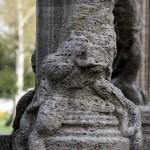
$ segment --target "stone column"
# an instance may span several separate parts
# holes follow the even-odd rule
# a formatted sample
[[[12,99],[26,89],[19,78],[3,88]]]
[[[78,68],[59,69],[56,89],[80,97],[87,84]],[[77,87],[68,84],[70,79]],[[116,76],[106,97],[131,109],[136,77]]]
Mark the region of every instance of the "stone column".
[[[41,63],[38,73],[38,86],[34,94],[30,103],[26,108],[24,113],[21,117],[19,127],[15,130],[13,138],[13,150],[23,150],[27,149],[32,150],[107,150],[141,150],[141,141],[142,137],[141,135],[140,116],[137,107],[124,96],[120,90],[110,83],[113,61],[116,54],[116,40],[113,24],[113,16],[112,12],[114,5],[114,0],[63,0],[61,7],[63,16],[59,25],[60,28],[55,37],[55,24],[49,29],[43,25],[38,26],[42,39],[41,48],[37,47],[37,58]],[[38,0],[38,6],[41,10],[52,14],[40,15],[41,19],[50,21],[57,20],[54,16],[56,15],[61,16],[55,12],[54,1],[51,3],[48,1],[44,2]],[[46,40],[53,43],[45,43],[44,38],[52,40],[52,41]],[[38,55],[43,52],[42,57]],[[47,38],[47,36],[53,38]]]
[[[37,85],[39,85],[40,78],[39,71],[40,66],[43,60],[47,55],[55,52],[58,47],[60,34],[60,30],[62,25],[63,11],[63,0],[54,0],[56,1],[50,0],[37,0],[37,32],[36,49],[36,53],[37,59],[36,63],[37,73]]]
[[[147,106],[140,106],[142,123],[142,127],[143,141],[143,150],[149,150],[150,148],[150,105],[145,105]]]
[[[149,0],[145,0],[145,1],[140,0],[141,10],[142,23],[142,27],[140,33],[141,38],[142,54],[141,64],[139,73],[138,77],[137,82],[141,88],[142,89],[146,91],[148,97],[146,103],[150,102],[150,74],[149,70],[150,66],[150,43],[149,45],[150,37],[150,4]]]
[[[140,0],[141,7],[142,25],[141,34],[142,52],[142,62],[140,70],[138,77],[137,84],[138,82],[139,86],[147,92],[148,96],[146,103],[146,106],[142,106],[140,107],[142,119],[142,124],[143,142],[143,150],[149,150],[150,148],[150,105],[148,104],[147,103],[150,103],[150,43],[149,45],[150,41],[150,4],[149,0],[145,0],[145,1]]]

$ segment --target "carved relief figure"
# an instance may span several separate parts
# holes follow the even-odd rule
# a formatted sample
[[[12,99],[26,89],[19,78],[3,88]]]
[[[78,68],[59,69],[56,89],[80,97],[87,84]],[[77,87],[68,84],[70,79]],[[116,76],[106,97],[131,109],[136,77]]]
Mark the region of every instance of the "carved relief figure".
[[[126,137],[133,138],[134,140],[131,144],[132,149],[140,149],[141,143],[141,139],[139,115],[138,111],[132,102],[131,102],[124,97],[120,90],[113,86],[109,81],[105,79],[107,77],[104,73],[106,69],[109,64],[108,54],[104,50],[99,47],[95,47],[84,37],[76,36],[78,37],[73,37],[66,42],[62,50],[54,54],[48,55],[44,60],[41,67],[41,73],[42,77],[41,79],[40,86],[37,91],[31,103],[27,108],[21,120],[20,124],[20,128],[17,132],[15,141],[14,150],[23,150],[26,145],[26,149],[29,143],[29,149],[36,150],[46,150],[45,139],[56,134],[57,135],[63,124],[70,124],[69,122],[74,120],[70,120],[68,116],[79,113],[87,115],[89,112],[94,115],[98,113],[108,113],[112,114],[111,116],[117,117],[115,120],[120,122],[120,130],[125,138]],[[85,119],[79,118],[78,122],[82,127],[81,121],[86,122],[87,126],[91,123],[87,122],[85,117]],[[97,123],[93,122],[93,127]],[[76,119],[75,123],[77,123]]]
[[[38,88],[36,90],[31,102],[27,107],[20,121],[19,128],[14,133],[13,145],[13,150],[72,150],[86,150],[104,150],[108,149],[117,150],[141,150],[142,137],[141,134],[140,115],[138,110],[134,104],[124,97],[121,91],[110,83],[113,61],[116,54],[115,35],[113,27],[113,19],[112,10],[114,5],[114,1],[106,1],[100,0],[98,1],[79,0],[75,1],[64,1],[64,12],[58,48],[56,52],[45,57],[40,68],[40,79]]]

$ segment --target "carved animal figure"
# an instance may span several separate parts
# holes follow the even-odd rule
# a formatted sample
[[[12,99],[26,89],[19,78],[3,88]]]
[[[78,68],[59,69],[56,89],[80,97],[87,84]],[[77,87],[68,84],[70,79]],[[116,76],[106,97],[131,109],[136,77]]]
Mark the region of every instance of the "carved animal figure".
[[[46,150],[45,139],[58,133],[64,123],[65,124],[72,125],[73,119],[70,119],[69,115],[76,115],[80,113],[88,116],[88,112],[94,115],[98,113],[98,115],[108,113],[113,116],[118,118],[120,124],[120,130],[123,136],[131,138],[131,144],[132,150],[140,150],[141,143],[140,122],[139,113],[134,104],[125,98],[121,92],[121,91],[114,87],[107,79],[107,68],[111,65],[108,58],[108,54],[101,46],[92,45],[86,37],[82,36],[73,36],[65,42],[64,46],[59,48],[61,49],[56,53],[47,56],[44,60],[41,66],[41,77],[40,86],[37,90],[34,96],[32,101],[21,118],[20,127],[15,134],[15,138],[13,146],[13,150],[24,150],[29,148],[29,150]],[[73,124],[80,124],[82,127],[85,121],[86,126],[99,124],[96,120],[92,122],[91,121],[87,121],[85,116],[85,120],[84,118],[77,119]]]
[[[107,81],[104,79],[100,80],[98,80],[94,85],[94,89],[97,94],[105,100],[108,101],[114,105],[115,109],[114,113],[116,114],[119,120],[121,125],[120,128],[122,132],[122,134],[126,137],[131,137],[131,145],[130,149],[133,150],[142,149],[142,137],[141,128],[140,115],[138,108],[135,108],[135,106],[131,101],[126,98],[120,90],[108,81]]]

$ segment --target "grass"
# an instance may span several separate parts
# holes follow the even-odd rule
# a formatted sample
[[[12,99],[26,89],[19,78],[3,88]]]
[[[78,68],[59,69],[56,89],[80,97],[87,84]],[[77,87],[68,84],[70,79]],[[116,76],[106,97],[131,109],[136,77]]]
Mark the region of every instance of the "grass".
[[[2,119],[0,119],[0,133],[11,133],[13,129],[11,128],[13,127],[7,127],[6,124],[7,120],[8,122],[9,116],[6,116]]]
[[[13,127],[0,126],[0,133],[11,133],[13,129],[11,128]]]

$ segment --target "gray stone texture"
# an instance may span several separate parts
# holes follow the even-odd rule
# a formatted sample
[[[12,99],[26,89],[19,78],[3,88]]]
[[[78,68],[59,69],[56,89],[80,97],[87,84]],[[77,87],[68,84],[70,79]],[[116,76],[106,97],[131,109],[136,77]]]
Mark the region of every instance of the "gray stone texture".
[[[140,31],[140,37],[141,41],[142,51],[141,66],[139,71],[138,74],[137,82],[141,89],[144,89],[147,93],[147,97],[146,105],[150,100],[150,81],[150,74],[149,70],[150,66],[150,35],[150,16],[149,18],[150,10],[150,1],[148,0],[142,1],[144,0],[140,0],[141,13],[142,23],[142,27]]]
[[[32,100],[27,106],[20,120],[19,126],[13,134],[13,150],[110,150],[141,150],[142,145],[142,141],[140,116],[138,108],[122,94],[120,90],[110,83],[112,70],[112,64],[116,54],[116,40],[113,24],[113,16],[112,12],[114,5],[114,0],[76,0],[50,1],[48,0],[43,2],[39,0],[37,1],[38,13],[38,42],[36,62],[38,62],[36,72],[38,81],[37,88],[34,94],[28,99]],[[57,23],[54,16],[59,16],[61,21]],[[56,9],[62,10],[61,15]],[[44,15],[40,14],[40,10],[46,14]],[[47,20],[48,26],[44,26]],[[49,26],[51,23],[53,27]]]
[[[141,39],[143,49],[142,50],[142,62],[140,70],[138,77],[138,84],[139,84],[141,88],[146,90],[148,94],[148,101],[147,101],[149,104],[150,98],[150,83],[149,81],[150,77],[149,73],[150,63],[150,43],[150,32],[149,34],[150,28],[150,16],[149,18],[150,10],[150,1],[148,0],[142,1],[144,0],[140,0],[142,12],[141,11],[142,18],[142,22]],[[150,105],[148,104],[148,105],[140,107],[142,120],[142,124],[143,142],[143,150],[149,150],[150,148]]]
[[[113,78],[112,83],[120,89],[121,89],[124,95],[133,102],[137,105],[143,105],[146,101],[146,93],[139,88],[136,83],[137,75],[140,68],[141,62],[141,49],[140,36],[141,22],[142,24],[141,18],[140,5],[140,1],[138,0],[116,0],[116,3],[114,9],[114,14],[115,18],[114,23],[115,29],[117,36],[117,56],[114,63],[114,67]]]
[[[37,51],[37,59],[36,63],[37,67],[37,76],[38,80],[37,81],[37,85],[39,85],[40,78],[39,69],[41,64],[43,60],[48,54],[53,53],[55,52],[58,47],[62,24],[62,21],[64,12],[63,8],[64,2],[64,0],[47,0],[45,1],[41,0],[37,0],[37,39],[36,43]]]
[[[143,149],[141,150],[149,150],[150,148],[150,104],[149,104],[145,106],[139,106],[141,112],[142,126],[143,141]]]

